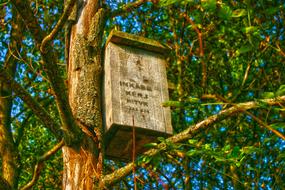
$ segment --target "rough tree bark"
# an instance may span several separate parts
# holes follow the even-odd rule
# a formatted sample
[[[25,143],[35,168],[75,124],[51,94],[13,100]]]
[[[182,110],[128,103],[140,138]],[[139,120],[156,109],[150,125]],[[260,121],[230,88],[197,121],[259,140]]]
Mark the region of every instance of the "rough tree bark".
[[[80,145],[80,151],[67,146],[63,147],[64,172],[63,177],[63,189],[92,189],[97,188],[103,171],[103,154],[102,131],[101,96],[102,64],[102,41],[103,31],[105,24],[105,14],[104,9],[99,6],[99,1],[95,0],[89,0],[82,3],[78,3],[76,7],[76,15],[75,23],[71,29],[68,64],[68,80],[69,100],[72,111],[78,125],[87,136],[83,139]]]
[[[3,179],[0,180],[1,188],[3,188],[5,184],[5,189],[17,189],[19,173],[19,169],[18,154],[17,148],[14,142],[11,130],[11,113],[13,97],[12,96],[12,89],[9,83],[5,81],[0,81],[0,151],[2,163],[2,169]],[[4,64],[4,68],[13,78],[16,71],[16,62],[17,64],[16,56],[19,56],[20,49],[20,45],[23,37],[22,33],[23,25],[21,19],[15,10],[13,10],[12,26],[11,35],[11,41],[9,45],[9,51],[7,52]]]

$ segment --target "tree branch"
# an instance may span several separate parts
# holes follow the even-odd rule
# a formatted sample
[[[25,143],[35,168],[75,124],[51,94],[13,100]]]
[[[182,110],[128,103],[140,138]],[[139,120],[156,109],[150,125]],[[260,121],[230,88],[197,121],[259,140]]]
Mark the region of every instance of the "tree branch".
[[[258,123],[263,127],[264,127],[272,132],[277,136],[284,140],[285,140],[285,136],[283,134],[276,130],[271,127],[264,122],[260,119],[248,111],[241,108],[240,111],[243,112],[251,117]],[[231,102],[225,98],[221,96],[217,95],[212,95],[212,98],[220,100],[229,104],[231,104]],[[235,106],[237,105],[233,104],[231,105]]]
[[[185,13],[181,14],[186,20],[189,24],[191,24],[196,33],[197,33],[199,42],[199,55],[202,59],[201,58],[202,72],[202,85],[201,83],[202,88],[205,88],[207,79],[207,68],[206,64],[203,59],[204,55],[203,40],[202,33],[201,31],[190,17]]]
[[[0,189],[1,189],[5,190],[3,189],[8,190],[12,190],[12,189],[8,182],[1,176],[0,177]]]
[[[278,105],[282,102],[285,102],[285,96],[281,96],[273,99],[264,99],[259,102],[254,101],[236,104],[236,105],[229,108],[225,110],[223,110],[219,113],[208,118],[194,125],[190,126],[185,130],[165,140],[170,142],[175,143],[181,142],[194,137],[196,135],[202,131],[204,131],[210,127],[213,123],[220,121],[236,113],[242,112],[240,111],[243,110],[247,110],[257,108],[261,106],[260,102],[270,105]],[[134,163],[130,163],[125,166],[117,170],[110,174],[104,176],[101,182],[101,186],[104,187],[111,185],[119,181],[119,180],[127,175],[132,172],[133,164]],[[166,149],[166,145],[163,141],[155,148],[149,150],[144,153],[143,155],[148,156],[153,156],[160,152],[161,150],[165,150]]]
[[[16,0],[11,0],[11,1],[23,19],[27,28],[28,28],[35,40],[38,45],[40,45],[42,40],[46,34],[41,28],[36,17],[35,17],[33,12],[30,6],[30,2],[26,0],[20,0],[22,1]]]
[[[64,25],[68,19],[68,17],[72,11],[73,7],[74,7],[75,3],[77,0],[70,0],[68,4],[64,10],[64,11],[62,15],[54,28],[43,40],[40,47],[40,51],[44,52],[47,44],[54,39],[60,29],[63,28]]]
[[[280,54],[284,57],[285,57],[285,53],[281,48],[279,44],[280,43],[276,43],[277,49]]]
[[[74,145],[77,146],[82,138],[82,132],[76,124],[75,120],[72,114],[68,99],[67,93],[66,86],[62,77],[60,69],[57,64],[57,56],[52,47],[46,48],[45,51],[41,51],[41,55],[43,60],[43,67],[47,74],[52,88],[53,89],[56,102],[60,117],[62,122],[62,126],[64,133],[64,137],[66,145],[70,146]],[[26,0],[11,0],[11,1],[18,11],[22,17],[32,35],[35,40],[37,48],[40,48],[42,41],[46,35],[45,31],[42,30],[38,22],[36,17],[34,16],[28,1]]]
[[[111,12],[110,16],[113,17],[120,15],[127,12],[131,12],[130,11],[139,7],[143,4],[149,1],[147,0],[137,0],[137,1],[129,3],[124,5],[118,9]]]
[[[33,112],[43,123],[46,127],[47,128],[54,134],[57,139],[61,139],[62,138],[62,134],[61,134],[59,125],[56,123],[55,123],[53,118],[51,118],[47,111],[30,95],[27,91],[10,76],[4,69],[0,69],[0,79],[1,81],[5,81],[6,83],[10,83],[11,87],[16,95],[22,99],[30,108]]]
[[[63,147],[64,143],[64,141],[62,140],[50,150],[43,155],[38,159],[37,163],[34,168],[34,171],[33,176],[31,181],[27,183],[24,187],[21,188],[21,190],[24,190],[31,189],[34,184],[36,183],[39,178],[41,170],[42,169],[44,165],[44,161],[48,160],[51,156],[55,154],[59,149]]]

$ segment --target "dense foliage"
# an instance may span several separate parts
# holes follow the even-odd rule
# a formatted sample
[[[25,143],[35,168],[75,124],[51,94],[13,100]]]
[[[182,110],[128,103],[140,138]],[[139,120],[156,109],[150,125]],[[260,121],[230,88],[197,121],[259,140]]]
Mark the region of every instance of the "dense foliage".
[[[104,34],[105,40],[112,28],[154,39],[168,46],[171,50],[169,55],[167,68],[170,93],[170,101],[163,104],[172,107],[172,126],[176,134],[222,111],[238,106],[244,102],[254,101],[259,105],[251,110],[238,109],[236,113],[221,119],[208,127],[190,139],[175,143],[160,137],[159,142],[166,143],[166,149],[151,157],[145,156],[138,159],[139,167],[136,168],[136,179],[134,184],[133,175],[128,176],[112,187],[116,189],[131,189],[135,186],[139,189],[285,189],[285,140],[276,134],[276,130],[285,135],[284,110],[284,99],[273,105],[266,104],[261,100],[271,98],[276,100],[285,94],[285,51],[284,18],[285,4],[283,0],[267,1],[245,0],[241,1],[203,0],[152,0],[132,8],[117,16],[108,18]],[[20,22],[12,4],[7,1],[0,4],[0,40],[0,69],[7,68],[7,57],[11,54],[16,60],[15,80],[29,92],[47,111],[55,122],[60,124],[59,114],[54,99],[54,94],[42,65],[40,52],[29,32],[23,27],[21,31],[22,37],[20,48],[11,50],[13,39],[13,22]],[[13,138],[19,152],[20,175],[18,184],[20,188],[32,179],[34,167],[40,157],[59,142],[43,125],[30,108],[19,98],[12,94],[13,100],[10,125]],[[49,33],[55,25],[63,10],[63,1],[40,0],[29,3],[43,30]],[[46,160],[34,189],[60,189],[62,165],[61,151]],[[66,78],[66,66],[64,58],[64,30],[61,30],[52,45],[58,56],[58,65],[62,72],[62,76]],[[106,0],[104,6],[114,11],[131,1]],[[107,174],[126,164],[105,159],[105,167]],[[151,143],[149,147],[156,148],[158,143]],[[0,101],[6,94],[1,93]]]

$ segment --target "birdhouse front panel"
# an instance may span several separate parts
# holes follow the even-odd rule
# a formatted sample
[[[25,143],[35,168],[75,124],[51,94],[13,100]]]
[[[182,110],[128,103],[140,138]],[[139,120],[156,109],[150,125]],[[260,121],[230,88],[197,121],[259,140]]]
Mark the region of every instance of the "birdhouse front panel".
[[[162,106],[163,102],[168,101],[168,88],[166,74],[166,62],[162,52],[163,46],[159,47],[151,40],[119,32],[112,34],[107,44],[105,54],[105,73],[104,82],[105,118],[106,130],[110,143],[120,143],[113,140],[117,138],[124,139],[124,137],[115,137],[125,133],[121,131],[127,131],[134,126],[140,134],[149,134],[151,140],[153,140],[153,134],[172,134],[170,109]],[[132,136],[127,136],[126,139],[130,138]],[[141,138],[149,138],[147,136]]]

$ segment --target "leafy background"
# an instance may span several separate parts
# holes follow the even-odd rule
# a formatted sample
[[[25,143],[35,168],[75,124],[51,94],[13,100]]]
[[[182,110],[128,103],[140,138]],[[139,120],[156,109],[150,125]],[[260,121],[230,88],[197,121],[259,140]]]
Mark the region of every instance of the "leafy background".
[[[284,14],[285,3],[281,0],[262,0],[258,1],[246,0],[241,1],[203,0],[152,0],[137,8],[116,17],[108,19],[104,34],[106,38],[113,28],[157,40],[172,49],[169,55],[167,68],[170,92],[170,102],[164,102],[164,106],[170,106],[172,111],[172,122],[174,133],[180,132],[192,125],[212,115],[241,102],[256,101],[265,98],[273,98],[285,94],[285,75]],[[136,185],[138,189],[285,189],[285,171],[285,142],[263,127],[249,114],[242,112],[215,124],[204,132],[185,142],[173,144],[167,141],[167,150],[151,158],[145,157],[140,158],[139,162],[143,163],[141,168],[137,168],[137,175]],[[45,130],[39,120],[33,115],[31,110],[19,99],[15,97],[13,102],[12,121],[12,130],[20,151],[21,169],[19,186],[26,184],[32,177],[33,167],[39,156],[51,148],[56,144],[56,140],[49,131]],[[23,30],[24,37],[22,50],[15,55],[18,60],[17,64],[16,80],[30,92],[48,111],[55,121],[59,119],[51,88],[41,67],[41,57],[29,33]],[[62,172],[62,164],[61,151],[46,162],[40,177],[33,189],[61,189]],[[63,1],[39,0],[31,3],[34,13],[40,21],[42,29],[50,31],[58,19],[63,9]],[[9,48],[12,13],[12,4],[8,1],[0,2],[0,66],[3,67],[4,58]],[[268,125],[284,134],[284,105],[272,106],[265,105],[249,112]],[[66,76],[66,66],[64,62],[64,33],[62,30],[54,42],[54,47],[57,51],[59,56],[59,64],[64,76]],[[114,185],[113,189],[134,189],[133,176],[131,175]],[[126,0],[106,0],[106,6],[114,10],[132,1]],[[106,160],[106,171],[112,171],[126,164],[118,161]],[[158,138],[162,142],[166,141],[162,138]]]

